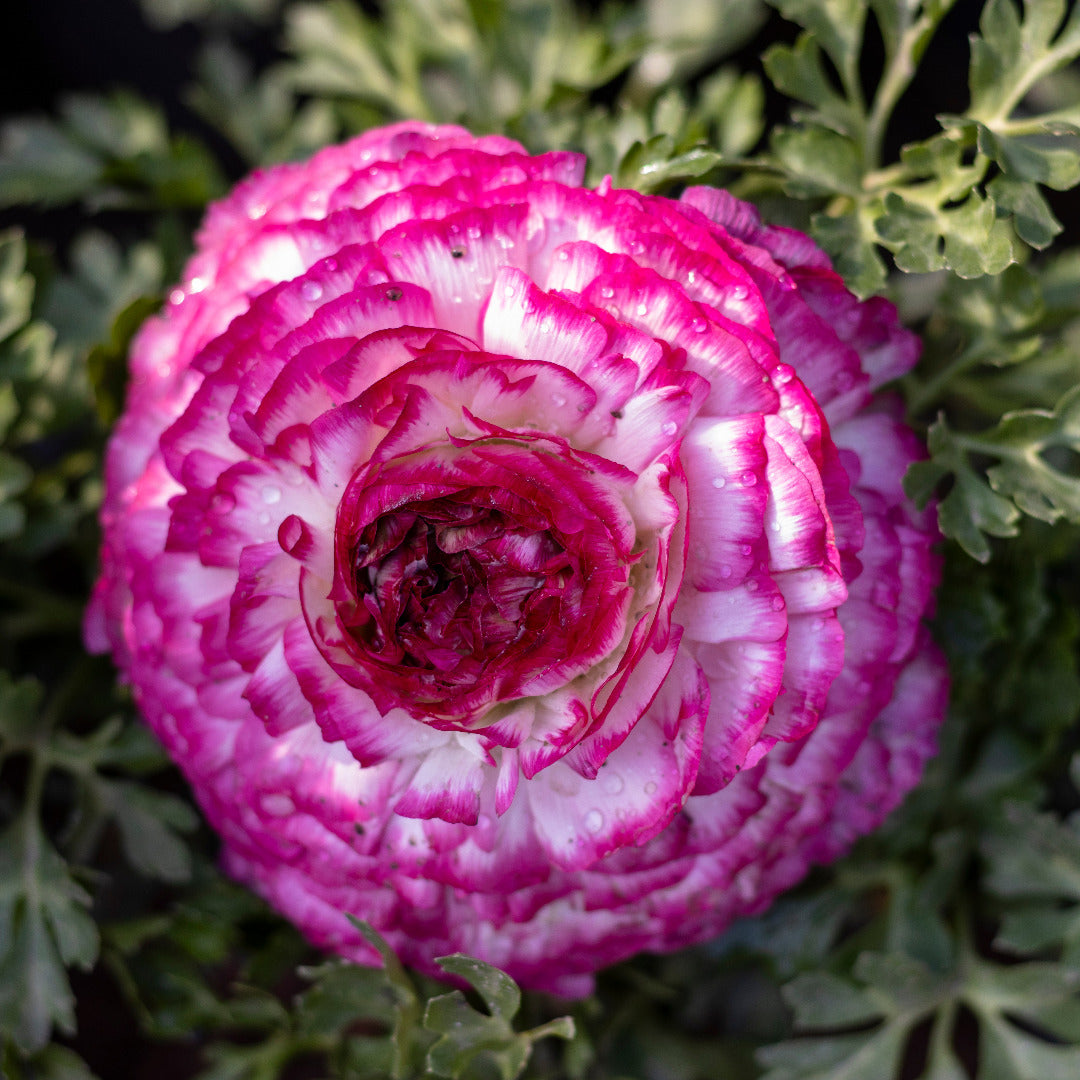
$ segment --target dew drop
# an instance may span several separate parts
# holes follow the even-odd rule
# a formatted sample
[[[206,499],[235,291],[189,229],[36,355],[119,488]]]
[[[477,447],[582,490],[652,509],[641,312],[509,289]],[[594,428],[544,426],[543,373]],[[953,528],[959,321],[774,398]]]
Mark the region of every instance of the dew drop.
[[[186,295],[183,289],[179,288],[175,288],[169,292],[169,303],[175,306],[182,303]]]
[[[740,481],[743,486],[750,487],[756,485],[758,481],[756,473],[750,470],[748,470],[741,476]]]
[[[691,322],[691,329],[697,333],[703,333],[707,328],[707,320],[700,316],[694,318]]]
[[[770,529],[775,532],[779,532],[781,527],[780,519],[774,518],[770,523]]]
[[[230,493],[220,492],[215,494],[211,500],[210,508],[213,513],[222,515],[230,513],[236,507],[236,500]]]
[[[614,289],[609,286],[601,287],[600,294],[604,299],[611,299],[615,296]]]
[[[323,289],[321,285],[313,281],[305,281],[301,287],[301,294],[305,300],[312,302],[320,300],[323,295]]]
[[[735,284],[731,290],[731,298],[737,301],[745,300],[749,294],[747,286],[740,284]]]
[[[271,517],[269,512],[263,511],[258,516],[258,521],[260,524],[267,525],[270,523]]]
[[[758,591],[760,584],[756,579],[752,578],[745,583],[746,590],[751,593]]]
[[[794,370],[790,365],[784,364],[779,364],[772,373],[772,380],[775,386],[784,386],[791,382],[794,374]]]
[[[771,602],[772,609],[775,611],[779,611],[783,609],[786,604],[781,596],[775,596]]]
[[[204,278],[198,277],[194,277],[188,285],[188,291],[192,294],[196,294],[204,291],[207,286],[207,282]]]
[[[559,261],[564,262],[568,261],[570,257],[569,252],[564,248],[559,251],[557,256]]]
[[[288,795],[281,793],[272,793],[263,797],[262,806],[265,812],[276,817],[284,817],[294,814],[296,809],[294,802]]]
[[[712,486],[717,489],[723,489],[726,485],[726,478],[722,476],[717,476],[712,479]]]
[[[644,785],[643,790],[646,795],[653,795],[657,789],[657,783],[650,780]]]
[[[752,553],[752,546],[749,544],[743,544],[740,549],[742,556],[750,556]]]
[[[643,301],[636,306],[636,314],[640,316],[645,316],[648,310],[647,306]]]
[[[561,394],[556,393],[551,395],[552,402],[559,408],[564,407],[567,403],[567,398]]]
[[[336,259],[332,257],[328,257],[324,261],[323,265],[328,272],[335,272],[338,268],[338,263]]]
[[[604,816],[598,809],[590,809],[585,816],[585,825],[589,832],[594,834],[599,832],[602,828],[604,823]]]
[[[821,618],[817,618],[812,621],[811,626],[813,630],[819,631],[824,628],[825,624],[825,620]]]
[[[620,774],[612,772],[608,769],[602,771],[602,779],[603,786],[606,792],[611,795],[618,795],[624,790],[625,782]]]
[[[262,490],[262,497],[264,502],[270,506],[280,501],[282,494],[281,489],[273,485],[266,485]]]
[[[721,579],[729,579],[732,575],[733,571],[731,566],[727,564],[722,564],[719,570]]]
[[[672,421],[667,421],[662,425],[661,430],[664,435],[669,437],[675,435],[678,429],[678,425]]]

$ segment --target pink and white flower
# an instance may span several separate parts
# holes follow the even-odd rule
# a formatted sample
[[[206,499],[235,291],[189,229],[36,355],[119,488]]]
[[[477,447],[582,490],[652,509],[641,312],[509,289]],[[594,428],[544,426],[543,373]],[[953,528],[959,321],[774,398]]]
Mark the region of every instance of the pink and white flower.
[[[874,390],[912,366],[918,345],[884,300],[858,303],[805,235],[762,225],[754,210],[718,189],[692,188],[678,201],[582,184],[583,160],[569,152],[531,156],[505,138],[409,123],[370,132],[309,160],[259,172],[210,210],[183,282],[134,344],[128,404],[108,449],[102,572],[86,622],[89,645],[114,653],[146,718],[185,772],[225,846],[225,863],[322,945],[366,963],[376,959],[345,916],[369,919],[407,961],[432,972],[434,957],[461,950],[499,965],[525,984],[571,995],[587,992],[595,969],[643,949],[668,950],[712,936],[872,830],[917,780],[944,708],[945,673],[922,625],[936,579],[933,525],[904,499],[900,477],[921,448]]]

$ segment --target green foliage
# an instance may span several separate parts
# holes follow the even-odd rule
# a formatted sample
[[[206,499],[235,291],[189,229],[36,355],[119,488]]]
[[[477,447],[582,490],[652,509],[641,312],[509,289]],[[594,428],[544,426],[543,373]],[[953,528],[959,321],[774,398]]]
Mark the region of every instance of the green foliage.
[[[1062,0],[986,0],[971,40],[967,108],[926,105],[925,136],[891,153],[896,115],[920,104],[910,90],[929,46],[964,14],[952,0],[773,0],[779,15],[799,26],[763,57],[785,117],[765,134],[766,93],[745,45],[764,23],[762,5],[744,0],[644,0],[601,5],[533,0],[407,0],[384,4],[266,0],[139,0],[152,26],[186,25],[203,43],[185,100],[230,149],[224,165],[200,139],[170,130],[160,109],[126,92],[66,98],[55,116],[10,120],[0,133],[0,206],[29,210],[30,236],[48,235],[52,209],[73,204],[96,219],[53,252],[15,231],[0,235],[0,665],[0,780],[0,1072],[11,1079],[86,1080],[69,972],[88,970],[119,988],[140,1038],[199,1050],[201,1080],[323,1077],[734,1080],[1052,1080],[1080,1076],[1080,767],[1069,768],[1080,709],[1080,529],[1080,252],[1062,246],[1061,194],[1080,183],[1080,84],[1066,67],[1080,55],[1080,12]],[[368,126],[410,115],[518,137],[531,150],[574,148],[588,154],[589,180],[672,194],[687,183],[722,182],[760,203],[767,217],[811,228],[856,292],[887,288],[925,342],[923,362],[901,385],[913,422],[925,424],[930,454],[906,478],[913,498],[936,501],[947,548],[936,630],[954,671],[953,709],[925,781],[878,835],[715,944],[664,958],[642,958],[602,975],[597,995],[567,1011],[472,958],[443,958],[456,990],[406,972],[382,939],[363,927],[382,969],[320,958],[257,900],[209,868],[210,838],[105,666],[85,660],[78,629],[94,568],[102,438],[122,405],[129,341],[180,271],[198,212],[228,187],[228,171],[298,157]],[[251,33],[277,34],[283,56],[260,69],[246,54]]]
[[[969,82],[972,102],[964,115],[938,115],[941,133],[903,147],[896,163],[881,160],[889,121],[908,89],[924,53],[954,2],[949,0],[772,0],[785,16],[806,28],[793,46],[775,45],[765,56],[766,71],[780,91],[803,104],[792,112],[797,126],[780,128],[772,135],[770,161],[790,195],[819,198],[826,204],[814,217],[815,232],[855,291],[865,294],[882,289],[888,271],[880,249],[891,251],[895,267],[910,274],[949,269],[962,278],[999,274],[1020,255],[1023,245],[1045,248],[1061,229],[1040,188],[1063,190],[1080,183],[1080,146],[1075,108],[1037,113],[1019,110],[1036,84],[1080,55],[1080,24],[1062,0],[1024,0],[1022,13],[1012,0],[990,0],[983,10],[979,34],[972,37]],[[885,48],[881,76],[868,94],[862,85],[862,55],[871,18]]]
[[[58,205],[81,200],[89,209],[201,207],[224,192],[224,182],[215,161],[200,143],[188,136],[169,136],[162,113],[129,94],[117,93],[110,97],[72,96],[61,103],[59,120],[32,118],[9,121],[0,132],[0,207],[21,204]]]

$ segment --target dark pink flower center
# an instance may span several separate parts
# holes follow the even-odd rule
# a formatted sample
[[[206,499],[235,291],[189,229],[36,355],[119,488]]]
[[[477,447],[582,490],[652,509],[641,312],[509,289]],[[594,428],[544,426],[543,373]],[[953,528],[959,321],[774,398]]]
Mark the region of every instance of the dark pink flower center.
[[[560,606],[573,599],[573,575],[569,555],[542,522],[516,520],[501,509],[492,508],[483,490],[471,489],[446,497],[412,503],[386,514],[363,528],[351,550],[354,598],[337,606],[340,621],[358,647],[372,662],[437,672],[446,687],[472,685],[494,655],[526,638],[534,640],[557,619]]]
[[[318,620],[316,596],[305,602],[316,642],[339,676],[366,691],[383,713],[398,707],[441,728],[474,729],[496,722],[491,707],[513,699],[551,692],[591,667],[622,641],[631,597],[630,570],[635,561],[633,527],[619,496],[589,460],[566,448],[564,453],[537,452],[530,440],[481,439],[467,445],[441,447],[365,465],[356,472],[339,505],[332,593],[336,631]]]

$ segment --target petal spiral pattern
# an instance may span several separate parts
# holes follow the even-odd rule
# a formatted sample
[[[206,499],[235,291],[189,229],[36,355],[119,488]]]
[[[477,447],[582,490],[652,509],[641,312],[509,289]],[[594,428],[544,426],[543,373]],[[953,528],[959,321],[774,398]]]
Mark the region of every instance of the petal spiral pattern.
[[[918,347],[885,300],[856,301],[808,237],[762,224],[752,208],[718,189],[692,188],[678,201],[582,184],[583,161],[568,152],[531,156],[511,140],[407,122],[254,175],[208,213],[183,281],[134,342],[128,403],[108,448],[102,570],[85,623],[89,646],[114,653],[147,720],[181,766],[224,843],[224,862],[320,944],[367,963],[377,960],[345,916],[369,919],[409,962],[434,973],[433,958],[461,950],[501,966],[524,984],[574,996],[588,991],[594,970],[643,949],[670,950],[717,933],[874,828],[918,779],[945,707],[944,665],[922,626],[937,578],[933,523],[905,500],[899,481],[921,447],[876,388],[912,367]]]

